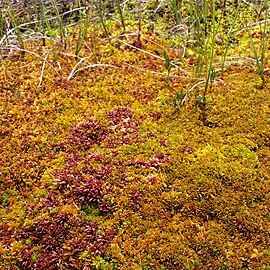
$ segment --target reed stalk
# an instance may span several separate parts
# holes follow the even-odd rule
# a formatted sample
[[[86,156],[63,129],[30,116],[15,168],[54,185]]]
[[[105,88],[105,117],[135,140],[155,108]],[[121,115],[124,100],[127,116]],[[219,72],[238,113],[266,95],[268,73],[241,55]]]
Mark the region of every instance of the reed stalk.
[[[55,12],[56,18],[58,23],[58,27],[61,40],[62,45],[63,43],[64,50],[68,49],[67,48],[67,38],[66,29],[62,18],[60,14],[60,13],[56,0],[50,0],[52,4],[54,12]]]
[[[123,27],[123,32],[127,31],[126,30],[126,28],[124,16],[120,1],[121,0],[116,0],[116,3],[117,11],[119,15],[122,27]]]

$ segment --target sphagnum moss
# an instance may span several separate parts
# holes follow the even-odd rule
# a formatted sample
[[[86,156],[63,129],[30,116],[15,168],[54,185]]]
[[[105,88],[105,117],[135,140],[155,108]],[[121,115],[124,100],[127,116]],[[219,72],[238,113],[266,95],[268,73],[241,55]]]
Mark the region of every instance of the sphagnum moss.
[[[116,50],[103,52],[105,42],[102,38],[96,52],[104,63],[114,62],[118,69],[100,68],[85,69],[67,82],[67,77],[76,64],[73,56],[58,54],[58,63],[52,63],[51,69],[46,71],[39,91],[35,92],[42,65],[40,59],[32,54],[26,54],[23,60],[18,58],[3,60],[0,72],[0,83],[2,90],[0,97],[1,124],[0,131],[0,146],[1,150],[0,173],[1,206],[0,221],[0,266],[4,269],[82,269],[86,267],[96,269],[239,269],[243,268],[266,269],[269,265],[269,215],[270,211],[269,194],[269,94],[267,82],[264,90],[257,89],[254,74],[250,69],[234,67],[224,73],[223,83],[213,85],[208,94],[207,119],[217,125],[206,126],[199,120],[200,108],[196,107],[192,95],[180,112],[174,113],[166,101],[178,90],[167,86],[163,76],[164,66],[161,60],[146,56],[144,52],[120,46]],[[141,40],[143,48],[156,53],[162,51],[155,41],[160,42],[161,38],[151,34],[143,33]],[[171,81],[174,87],[185,88],[188,78],[175,78]],[[142,72],[139,68],[145,68],[154,72]],[[94,59],[89,50],[89,59]]]

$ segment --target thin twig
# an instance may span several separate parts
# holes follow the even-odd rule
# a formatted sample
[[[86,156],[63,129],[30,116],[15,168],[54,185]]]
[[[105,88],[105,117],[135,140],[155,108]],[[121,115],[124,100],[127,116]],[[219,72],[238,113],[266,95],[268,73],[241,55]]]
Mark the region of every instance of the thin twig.
[[[110,67],[119,69],[119,67],[113,65],[107,64],[92,64],[85,66],[76,70],[74,70],[74,67],[71,72],[67,78],[67,81],[69,81],[74,75],[80,71],[87,70],[85,69],[96,67]]]
[[[178,105],[178,109],[182,107],[185,103],[187,98],[189,95],[198,85],[203,84],[207,81],[205,79],[201,81],[192,86],[190,89],[188,89],[184,97],[181,101],[182,102]]]
[[[266,20],[259,21],[254,23],[249,24],[245,27],[240,30],[236,30],[235,32],[236,32],[235,36],[240,34],[244,31],[247,30],[260,28],[262,24],[265,24],[270,23],[270,19],[266,19]]]
[[[164,58],[161,57],[152,53],[137,47],[123,41],[119,39],[117,39],[119,42],[127,46],[142,52],[146,54],[150,55],[157,59],[159,59],[163,61],[164,61]],[[183,69],[173,63],[170,64],[185,74],[190,77],[193,76],[190,73]]]
[[[142,70],[141,71],[150,73],[162,76],[163,77],[165,76],[164,72],[158,72],[150,70],[145,69],[137,66],[126,63],[123,63],[123,64],[138,70]],[[185,76],[181,76],[174,74],[170,74],[170,77],[181,78],[188,78]]]
[[[44,75],[45,67],[48,57],[50,53],[51,52],[48,52],[45,57],[43,63],[41,72],[40,79],[35,91],[37,92],[41,85],[43,80]]]
[[[54,67],[47,61],[47,57],[44,58],[42,57],[38,54],[29,50],[20,48],[16,46],[13,46],[9,45],[3,48],[0,47],[0,50],[13,50],[17,51],[24,52],[28,53],[36,57],[44,62],[45,61],[50,67],[54,69]],[[59,76],[61,75],[57,72]]]

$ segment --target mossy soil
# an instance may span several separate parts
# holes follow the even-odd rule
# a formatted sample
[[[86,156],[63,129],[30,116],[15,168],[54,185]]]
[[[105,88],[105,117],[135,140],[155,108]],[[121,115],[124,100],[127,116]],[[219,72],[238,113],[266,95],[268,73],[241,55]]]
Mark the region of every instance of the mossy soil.
[[[89,58],[80,64],[82,68],[93,63],[97,65],[83,69],[67,80],[77,62],[71,55],[54,52],[49,48],[39,49],[29,46],[29,50],[48,60],[43,61],[34,54],[16,55],[1,60],[0,79],[0,147],[1,151],[0,170],[0,269],[225,269],[270,269],[270,91],[268,83],[262,90],[257,87],[259,78],[253,68],[242,65],[229,67],[221,78],[215,82],[207,94],[206,105],[202,110],[192,92],[181,110],[176,110],[171,104],[177,92],[191,87],[197,82],[175,69],[171,80],[167,78],[163,60],[119,43],[108,45],[99,42],[96,47],[82,52]],[[165,41],[151,34],[145,34],[140,45],[143,50],[162,56],[164,46],[173,60],[176,56]],[[191,59],[187,59],[183,67],[192,73]]]

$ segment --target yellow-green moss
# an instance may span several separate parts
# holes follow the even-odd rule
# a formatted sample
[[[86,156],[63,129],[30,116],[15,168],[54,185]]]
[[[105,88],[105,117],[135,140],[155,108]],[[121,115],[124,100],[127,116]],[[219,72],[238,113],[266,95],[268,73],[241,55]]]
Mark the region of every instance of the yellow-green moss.
[[[214,84],[208,96],[205,114],[210,125],[205,125],[201,119],[202,110],[197,106],[193,94],[187,101],[187,105],[177,112],[167,102],[179,91],[193,84],[187,79],[176,78],[169,84],[165,81],[163,61],[118,43],[107,45],[102,39],[97,41],[96,53],[102,63],[115,65],[117,68],[99,67],[89,68],[77,73],[67,82],[67,78],[77,61],[59,53],[58,60],[62,70],[50,59],[52,67],[45,70],[41,87],[37,90],[42,62],[33,55],[26,54],[25,59],[3,60],[0,72],[0,84],[3,89],[0,99],[1,116],[0,141],[1,154],[0,171],[1,209],[0,226],[0,266],[4,269],[16,269],[29,243],[20,231],[43,222],[59,226],[56,216],[64,213],[77,224],[84,221],[98,224],[98,234],[102,238],[107,228],[116,230],[114,238],[100,255],[92,254],[90,249],[85,248],[76,255],[71,252],[71,237],[84,239],[83,226],[74,227],[63,246],[72,262],[73,255],[79,268],[90,264],[97,269],[222,269],[239,269],[244,266],[253,269],[265,269],[269,263],[270,206],[269,149],[270,142],[269,123],[270,101],[268,83],[263,91],[256,88],[256,74],[249,69],[234,67],[227,70],[221,83]],[[102,181],[101,189],[105,195],[101,198],[112,205],[109,213],[104,213],[95,205],[80,205],[74,186],[61,189],[55,172],[67,170],[69,174],[87,174],[83,172],[84,162],[92,155],[99,157],[90,162],[91,169],[108,170]],[[86,119],[96,120],[106,135],[90,147],[84,149],[70,142],[71,131],[83,123]],[[164,48],[168,49],[170,56],[174,56],[167,43],[159,37],[144,32],[142,40],[143,49],[161,56]],[[134,128],[112,124],[108,113],[123,107],[133,115],[117,118],[122,124],[134,120]],[[89,57],[89,62],[94,57],[86,48],[82,53]],[[38,242],[33,251],[42,251],[42,243]],[[92,175],[88,172],[88,180],[91,184]],[[73,159],[78,165],[69,165]]]

